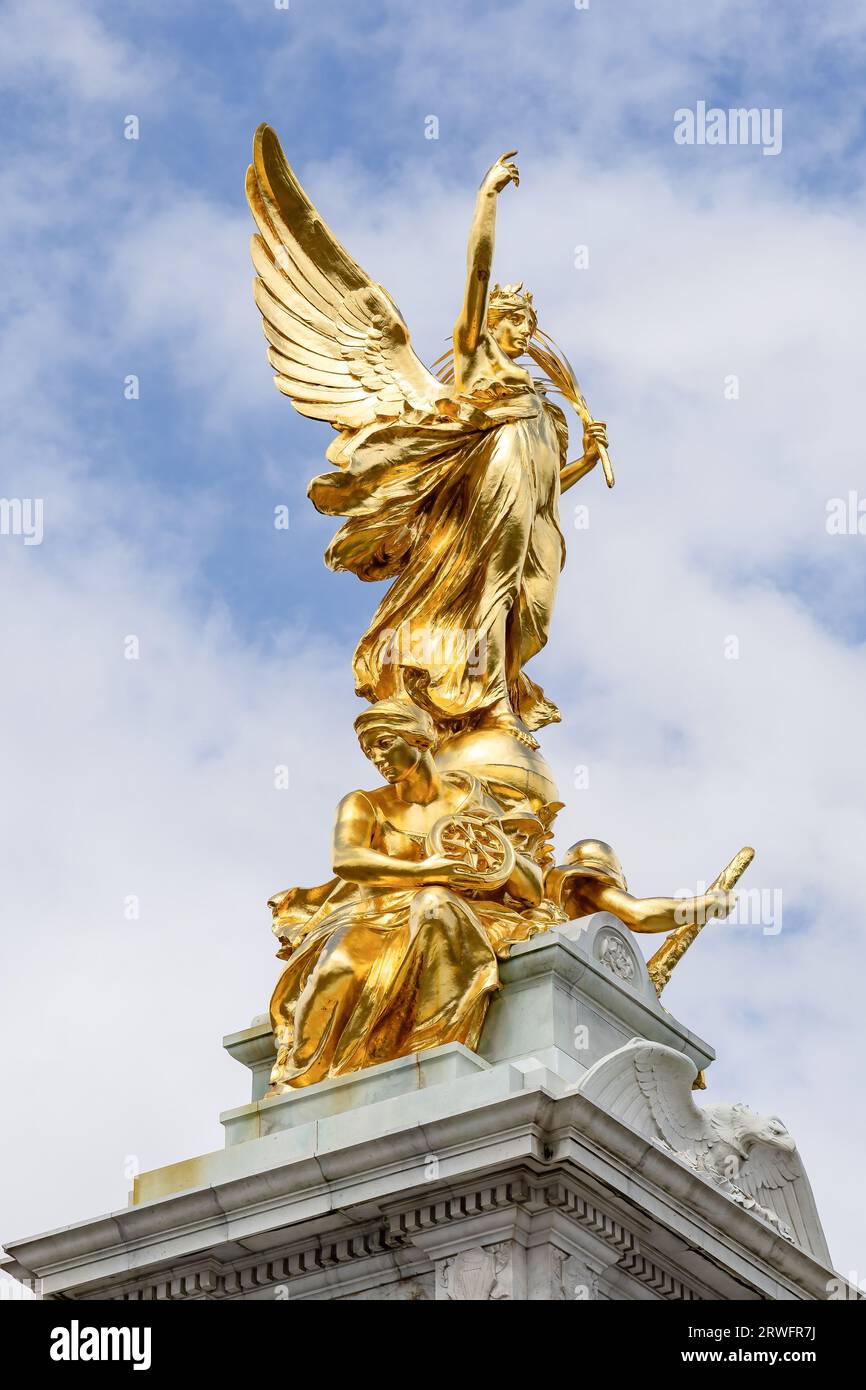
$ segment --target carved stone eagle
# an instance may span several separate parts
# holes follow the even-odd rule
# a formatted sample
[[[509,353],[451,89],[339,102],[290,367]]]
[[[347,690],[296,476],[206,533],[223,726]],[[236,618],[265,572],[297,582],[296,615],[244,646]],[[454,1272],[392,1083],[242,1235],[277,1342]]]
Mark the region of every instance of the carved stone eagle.
[[[831,1269],[832,1263],[808,1178],[793,1137],[779,1118],[757,1114],[744,1104],[715,1104],[701,1108],[694,1103],[692,1085],[698,1070],[687,1056],[669,1047],[636,1038],[592,1066],[577,1087],[580,1093],[639,1133],[665,1146],[707,1180],[713,1182],[735,1201]]]

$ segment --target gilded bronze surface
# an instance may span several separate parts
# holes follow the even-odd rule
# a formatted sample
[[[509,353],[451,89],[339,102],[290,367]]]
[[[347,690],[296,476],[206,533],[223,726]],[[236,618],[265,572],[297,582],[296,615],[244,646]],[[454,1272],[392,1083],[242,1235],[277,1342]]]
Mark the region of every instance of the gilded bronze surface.
[[[311,481],[308,492],[317,510],[342,519],[325,555],[327,565],[367,580],[392,580],[352,659],[356,693],[369,704],[355,722],[362,747],[384,784],[348,793],[337,810],[332,852],[334,878],[313,889],[291,889],[270,899],[280,956],[287,962],[270,1007],[279,1053],[271,1083],[275,1093],[447,1042],[476,1046],[501,959],[514,942],[602,907],[637,931],[669,931],[682,900],[632,898],[613,851],[597,841],[581,841],[558,869],[553,865],[552,826],[562,802],[534,734],[561,714],[525,669],[548,639],[565,546],[558,515],[560,494],[600,464],[609,488],[614,484],[605,424],[593,418],[566,357],[540,328],[532,296],[520,283],[492,284],[497,204],[504,189],[520,184],[513,151],[496,160],[481,182],[469,235],[465,291],[449,352],[430,371],[414,353],[405,321],[387,291],[358,266],[318,214],[285,159],[274,132],[263,124],[256,133],[246,195],[259,231],[253,238],[254,289],[277,385],[300,413],[330,423],[336,433],[326,455],[332,469]],[[554,395],[572,405],[582,426],[582,455],[568,462],[568,422]],[[731,893],[717,884],[694,908],[718,916],[730,910]]]
[[[707,895],[708,903],[705,911],[691,913],[690,920],[682,921],[648,962],[648,972],[658,995],[660,996],[676,965],[690,947],[708,921],[721,914],[710,910],[709,904],[714,899],[722,903],[731,898],[733,888],[754,858],[754,849],[745,846],[730,862],[711,886]]]
[[[271,1018],[279,1051],[270,1089],[272,1094],[448,1042],[476,1046],[491,992],[498,987],[497,957],[506,955],[511,945],[549,927],[556,916],[542,900],[547,826],[529,807],[503,807],[471,773],[439,771],[433,756],[437,735],[432,718],[406,701],[381,701],[356,719],[362,749],[385,781],[381,787],[349,793],[338,806],[333,842],[334,879],[313,890],[292,889],[271,901],[281,954],[289,960],[271,1001]]]

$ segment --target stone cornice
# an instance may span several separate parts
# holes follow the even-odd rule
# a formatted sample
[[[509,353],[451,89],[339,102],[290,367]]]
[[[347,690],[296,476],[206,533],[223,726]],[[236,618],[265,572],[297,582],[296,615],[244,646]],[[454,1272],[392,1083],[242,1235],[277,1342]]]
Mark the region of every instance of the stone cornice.
[[[624,1228],[642,1234],[655,1226],[675,1243],[699,1252],[695,1261],[727,1270],[755,1298],[824,1298],[829,1272],[669,1154],[639,1136],[578,1093],[555,1099],[542,1088],[520,1091],[480,1107],[294,1161],[278,1162],[281,1136],[249,1142],[250,1172],[231,1181],[190,1191],[6,1246],[17,1271],[43,1282],[47,1296],[86,1296],[86,1291],[160,1282],[160,1271],[210,1262],[210,1269],[250,1262],[247,1240],[261,1244],[268,1233],[283,1229],[289,1242],[314,1226],[333,1244],[369,1239],[369,1224],[359,1228],[359,1213],[415,1201],[419,1209],[433,1200],[445,1202],[468,1181],[502,1169],[519,1170],[530,1185],[555,1174],[577,1180]],[[425,1177],[424,1163],[435,1153],[439,1171],[433,1183]],[[645,1259],[638,1247],[630,1274]],[[167,1278],[186,1278],[183,1270]]]

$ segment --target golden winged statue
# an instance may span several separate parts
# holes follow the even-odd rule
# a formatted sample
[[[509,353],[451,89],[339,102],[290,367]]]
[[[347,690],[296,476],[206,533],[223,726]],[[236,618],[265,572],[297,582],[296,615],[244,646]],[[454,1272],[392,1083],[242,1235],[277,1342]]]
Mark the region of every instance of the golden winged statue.
[[[530,732],[561,717],[523,668],[547,641],[565,547],[559,520],[559,495],[600,461],[612,485],[604,423],[592,420],[568,362],[539,327],[531,296],[519,284],[491,285],[497,200],[504,187],[520,182],[511,152],[495,162],[480,185],[469,239],[466,290],[453,335],[453,352],[440,359],[438,376],[422,364],[411,346],[408,328],[390,295],[354,261],[322,220],[287,163],[274,132],[265,124],[257,130],[246,192],[259,231],[252,241],[256,294],[277,385],[301,414],[329,422],[338,433],[325,454],[334,469],[314,479],[307,490],[318,511],[345,519],[326,552],[326,564],[368,580],[394,579],[353,656],[356,692],[368,701],[405,697],[430,714],[445,734],[476,728],[501,729],[530,747],[538,747]],[[569,399],[584,422],[583,457],[567,463],[568,426],[562,409],[549,398],[552,390]],[[545,374],[535,378],[520,360],[527,355]]]
[[[491,285],[498,195],[520,178],[511,151],[496,161],[481,182],[469,236],[466,287],[450,350],[429,370],[414,353],[405,321],[387,291],[360,268],[324,223],[287,163],[273,130],[260,126],[245,187],[258,230],[252,241],[256,294],[277,385],[300,413],[330,423],[337,433],[326,453],[332,470],[312,480],[308,493],[319,511],[344,519],[326,552],[326,564],[368,580],[392,580],[354,654],[355,688],[368,703],[354,722],[362,748],[384,784],[346,794],[337,808],[332,843],[333,879],[312,888],[290,888],[269,900],[283,968],[269,1011],[277,1049],[271,1095],[442,1044],[478,1045],[490,997],[499,985],[498,964],[515,944],[574,917],[611,910],[634,931],[669,932],[680,921],[681,899],[634,899],[610,845],[583,839],[556,868],[550,843],[559,802],[555,781],[532,733],[561,716],[524,668],[547,642],[565,547],[559,519],[559,495],[600,462],[609,487],[614,484],[604,423],[593,420],[567,360],[539,326],[532,297],[521,284]],[[686,902],[696,922],[731,910],[731,883],[719,879],[710,893]],[[700,928],[689,926],[657,957],[659,989]],[[567,462],[568,424],[554,393],[571,403],[583,425],[583,455]]]

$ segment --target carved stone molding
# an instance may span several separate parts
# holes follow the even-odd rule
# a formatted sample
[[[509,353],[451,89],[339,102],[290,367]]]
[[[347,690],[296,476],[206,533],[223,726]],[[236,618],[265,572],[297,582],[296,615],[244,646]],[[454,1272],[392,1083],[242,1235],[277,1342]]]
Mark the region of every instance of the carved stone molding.
[[[513,1297],[511,1242],[500,1242],[488,1247],[478,1247],[460,1252],[436,1263],[436,1299],[464,1301],[496,1301]]]
[[[330,1239],[325,1238],[267,1260],[257,1260],[221,1268],[212,1262],[205,1267],[174,1272],[158,1280],[141,1282],[107,1294],[111,1298],[125,1300],[182,1299],[197,1295],[212,1298],[231,1298],[245,1295],[255,1290],[285,1285],[304,1276],[389,1254],[403,1243],[403,1237],[393,1232],[387,1224],[380,1224]]]
[[[637,1280],[663,1298],[672,1301],[700,1301],[700,1295],[636,1249],[624,1254],[617,1266],[632,1278]]]
[[[519,1176],[452,1194],[435,1194],[424,1201],[397,1211],[389,1219],[396,1237],[411,1238],[426,1229],[515,1206],[522,1206],[530,1201],[532,1191],[526,1177]]]
[[[552,1301],[595,1301],[599,1296],[599,1275],[583,1260],[552,1245],[550,1249],[550,1268],[551,1276],[550,1297]]]
[[[222,1266],[216,1259],[106,1291],[101,1296],[122,1300],[231,1299],[272,1295],[274,1299],[362,1297],[427,1298],[466,1301],[491,1301],[542,1297],[557,1300],[593,1300],[604,1296],[605,1270],[618,1271],[665,1299],[695,1299],[701,1296],[643,1252],[635,1234],[561,1176],[539,1180],[530,1173],[517,1173],[452,1192],[437,1190],[387,1213],[375,1223],[306,1242],[266,1259],[259,1257]],[[574,1233],[558,1243],[551,1222]]]
[[[638,973],[633,952],[626,944],[622,936],[611,931],[605,931],[597,936],[596,947],[598,958],[602,964],[616,976],[628,983],[634,981]]]

